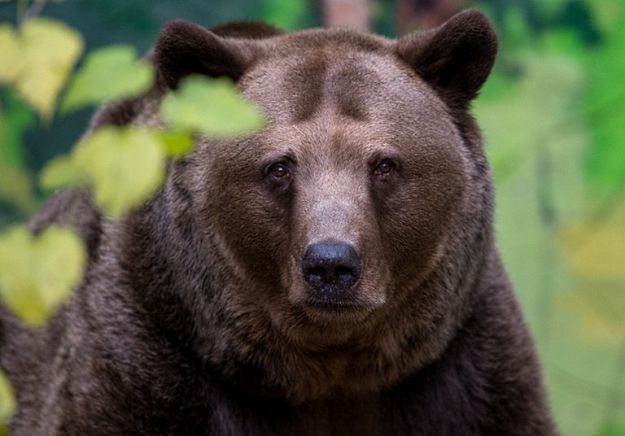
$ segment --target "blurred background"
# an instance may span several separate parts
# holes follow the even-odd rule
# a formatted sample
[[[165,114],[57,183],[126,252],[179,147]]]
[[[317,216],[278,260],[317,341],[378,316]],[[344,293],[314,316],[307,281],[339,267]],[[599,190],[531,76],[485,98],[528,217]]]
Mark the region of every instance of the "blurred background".
[[[499,246],[539,347],[554,413],[563,435],[625,435],[625,0],[186,0],[62,0],[32,2],[42,15],[62,20],[82,33],[89,49],[116,43],[130,43],[143,52],[148,51],[165,21],[182,17],[210,27],[228,20],[252,19],[265,21],[290,30],[327,25],[349,26],[393,37],[412,31],[437,26],[462,8],[477,7],[492,17],[501,38],[500,54],[493,73],[473,109],[483,129],[497,185],[496,223]],[[2,124],[0,131],[0,229],[25,220],[46,200],[37,187],[36,175],[47,161],[72,147],[86,127],[91,111],[78,112],[46,124],[39,122],[36,115],[6,88],[0,88]],[[0,0],[0,22],[15,22],[29,2]]]

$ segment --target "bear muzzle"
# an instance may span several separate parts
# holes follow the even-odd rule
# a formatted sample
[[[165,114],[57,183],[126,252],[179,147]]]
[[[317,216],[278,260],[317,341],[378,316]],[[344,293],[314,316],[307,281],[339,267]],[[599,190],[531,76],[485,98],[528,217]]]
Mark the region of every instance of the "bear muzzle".
[[[363,262],[353,246],[345,242],[324,241],[309,245],[302,259],[302,274],[308,287],[307,304],[320,309],[335,309],[348,308],[356,305],[354,290],[361,276]]]

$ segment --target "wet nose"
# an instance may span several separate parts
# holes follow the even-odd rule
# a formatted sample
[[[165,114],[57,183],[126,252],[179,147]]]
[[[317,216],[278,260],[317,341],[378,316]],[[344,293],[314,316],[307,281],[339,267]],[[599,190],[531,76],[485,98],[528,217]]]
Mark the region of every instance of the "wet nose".
[[[352,245],[345,243],[316,243],[309,246],[303,258],[303,270],[304,278],[310,286],[319,291],[326,293],[334,293],[346,290],[352,287],[358,280],[360,276],[362,263],[360,258]]]

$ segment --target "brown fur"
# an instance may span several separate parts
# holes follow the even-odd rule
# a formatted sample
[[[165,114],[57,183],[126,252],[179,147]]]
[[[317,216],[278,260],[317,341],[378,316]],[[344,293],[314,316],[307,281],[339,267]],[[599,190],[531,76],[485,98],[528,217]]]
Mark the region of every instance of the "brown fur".
[[[105,122],[154,124],[158,99],[188,74],[225,75],[236,81],[241,93],[267,113],[269,127],[252,137],[229,141],[201,140],[193,155],[171,164],[167,184],[153,200],[117,224],[85,211],[67,220],[53,204],[33,226],[57,220],[77,226],[94,252],[83,284],[47,330],[31,334],[30,357],[5,364],[16,385],[20,410],[13,424],[14,434],[373,434],[513,434],[554,435],[533,345],[494,245],[492,230],[492,184],[478,129],[466,110],[493,66],[497,40],[488,21],[478,12],[468,10],[436,30],[394,41],[346,30],[314,30],[283,34],[261,25],[224,26],[213,32],[183,21],[166,26],[152,55],[160,76],[153,92],[138,100],[104,108],[95,118],[93,128]],[[363,263],[361,279],[348,292],[349,306],[316,307],[302,273],[302,258],[310,243],[341,240],[354,246]],[[279,182],[266,176],[266,167],[280,161],[290,168],[290,178]],[[382,178],[375,170],[382,159],[393,159],[396,169]],[[81,211],[93,210],[84,196],[76,202]]]

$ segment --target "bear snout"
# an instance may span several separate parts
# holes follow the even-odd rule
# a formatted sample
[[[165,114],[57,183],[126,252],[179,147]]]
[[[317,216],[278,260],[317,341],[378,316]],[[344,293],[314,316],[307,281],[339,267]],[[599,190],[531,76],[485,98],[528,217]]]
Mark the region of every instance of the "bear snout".
[[[304,279],[312,289],[315,295],[311,296],[317,301],[333,303],[340,303],[350,299],[348,290],[354,287],[360,278],[362,267],[362,260],[352,245],[344,242],[322,242],[312,244],[307,248],[302,261],[302,267]]]

